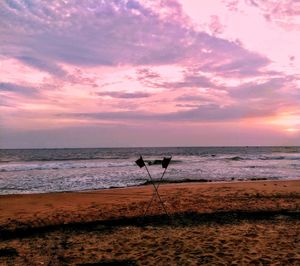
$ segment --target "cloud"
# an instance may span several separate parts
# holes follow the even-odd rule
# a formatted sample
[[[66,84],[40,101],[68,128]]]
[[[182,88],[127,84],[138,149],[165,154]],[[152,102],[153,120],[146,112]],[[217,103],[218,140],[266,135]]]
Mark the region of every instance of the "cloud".
[[[62,77],[65,73],[60,64],[67,64],[82,66],[114,66],[125,65],[136,66],[173,64],[192,65],[206,72],[214,72],[220,75],[253,75],[259,73],[261,68],[269,64],[269,60],[263,56],[249,51],[238,44],[199,31],[194,28],[185,15],[180,5],[175,1],[142,1],[114,0],[94,1],[94,0],[62,2],[52,1],[33,1],[9,0],[0,2],[0,12],[1,38],[6,42],[1,42],[0,47],[3,55],[15,58],[29,65]]]
[[[204,105],[199,105],[195,108],[188,110],[165,113],[154,113],[139,111],[110,112],[92,113],[65,113],[57,114],[57,117],[66,118],[94,120],[101,120],[114,121],[118,120],[123,121],[147,121],[170,122],[205,122],[228,121],[232,121],[243,118],[263,117],[274,114],[275,112],[272,106],[253,106],[241,104],[237,104],[229,106],[222,106],[215,104],[208,104]]]
[[[200,105],[194,104],[176,104],[176,107],[189,108],[196,108]]]
[[[0,107],[14,107],[13,103],[12,105],[11,102],[11,98],[6,95],[1,94],[1,90],[0,88],[0,95],[1,95],[0,102]]]
[[[232,42],[226,41],[218,38],[214,38],[209,40],[209,44],[210,50],[208,50],[207,55],[201,58],[201,63],[195,64],[194,65],[195,70],[199,70],[205,72],[213,73],[225,77],[251,77],[260,75],[264,75],[264,71],[260,70],[265,67],[270,63],[269,59],[261,55],[254,53],[248,52],[242,48],[239,44]]]
[[[16,57],[29,53],[31,57],[49,59],[76,65],[89,65],[152,64],[163,62],[167,63],[174,62],[182,55],[181,44],[172,42],[178,38],[183,40],[189,31],[171,18],[172,10],[166,5],[162,5],[170,14],[163,18],[149,7],[145,7],[137,1],[95,1],[91,0],[65,3],[53,1],[44,2],[14,1],[10,1],[1,3],[1,23],[8,30],[4,30],[10,44],[14,46],[13,51],[5,50]],[[169,49],[170,45],[174,49]],[[15,39],[16,32],[18,36]]]
[[[22,55],[24,56],[16,56],[16,59],[28,65],[38,69],[42,71],[45,71],[56,76],[62,77],[66,75],[67,73],[59,66],[51,61],[38,59],[30,56]]]
[[[175,99],[177,101],[189,101],[187,102],[191,101],[195,102],[196,101],[204,101],[204,102],[208,101],[208,97],[206,95],[206,97],[201,95],[189,94],[185,94],[180,96]]]
[[[201,122],[206,121],[206,122],[211,121],[231,121],[246,118],[262,117],[267,116],[274,114],[274,110],[272,108],[268,107],[259,108],[251,106],[246,106],[241,104],[237,104],[228,106],[222,106],[215,104],[208,104],[206,105],[202,105],[197,108],[185,111],[180,111],[174,114],[170,114],[170,118],[174,120],[193,121],[197,121]]]
[[[117,92],[100,92],[96,93],[97,95],[102,96],[108,96],[114,98],[128,99],[143,98],[150,97],[151,95],[150,93],[140,92],[128,92],[121,91]]]
[[[212,15],[210,18],[209,28],[211,32],[213,35],[217,35],[223,33],[224,31],[225,26],[220,22],[220,20],[219,16],[215,15]]]
[[[169,81],[170,79],[163,78],[161,75],[155,72],[149,68],[143,68],[136,71],[137,74],[136,79],[141,83],[146,86],[154,88],[179,89],[177,88],[214,88],[218,86],[213,83],[210,79],[204,75],[200,74],[196,71],[191,71],[187,69],[182,69],[183,77],[179,81],[177,76],[173,77],[177,81]]]
[[[284,87],[287,82],[287,78],[272,78],[266,81],[257,83],[257,81],[245,83],[237,87],[228,89],[228,91],[229,95],[235,98],[246,99],[248,100],[252,98],[263,98],[269,101],[272,96],[272,95],[276,97],[280,96],[280,90]]]
[[[142,80],[147,79],[157,78],[161,78],[161,75],[155,72],[149,68],[139,68],[141,69],[137,69],[136,73],[140,76]]]
[[[247,4],[260,10],[262,14],[267,21],[275,22],[278,25],[286,29],[293,30],[300,30],[300,22],[299,18],[300,14],[300,2],[297,0],[283,0],[279,1],[267,0],[244,0]]]
[[[255,100],[256,104],[260,103],[266,105],[271,105],[274,110],[280,110],[284,106],[288,108],[295,107],[300,104],[300,95],[298,81],[296,77],[292,76],[280,76],[278,77],[270,77],[269,79],[262,81],[259,79],[251,82],[247,82],[235,87],[231,87],[227,88],[227,92],[229,96],[238,101],[248,101]]]
[[[224,3],[227,8],[231,11],[236,11],[240,10],[238,8],[239,0],[223,0],[222,2]]]
[[[0,92],[11,92],[24,95],[28,97],[31,97],[37,94],[38,94],[38,90],[36,88],[30,87],[25,86],[12,83],[4,82],[0,82]]]
[[[143,85],[148,87],[157,88],[161,87],[164,80],[160,74],[154,71],[149,67],[147,68],[140,68],[136,69],[136,77],[131,78],[136,80]]]
[[[165,82],[161,84],[161,87],[168,88],[182,88],[186,87],[191,88],[197,87],[198,88],[212,88],[216,87],[216,85],[210,81],[210,79],[202,75],[196,74],[188,74],[186,75],[185,75],[183,80],[182,81],[172,82]]]
[[[264,118],[278,115],[287,108],[294,112],[295,106],[300,105],[299,90],[296,79],[291,76],[278,76],[280,77],[258,78],[250,82],[245,82],[235,86],[227,86],[223,85],[213,89],[198,90],[189,88],[178,90],[180,94],[170,90],[165,92],[164,97],[168,96],[172,98],[171,102],[176,107],[175,111],[160,111],[158,108],[157,112],[149,111],[143,111],[138,108],[133,108],[134,111],[119,111],[82,113],[63,113],[58,115],[58,117],[77,119],[95,120],[104,121],[146,121],[169,122],[224,122],[235,121],[247,118]],[[142,95],[131,95],[125,92],[102,92],[100,96],[110,96],[114,98],[138,98]],[[145,102],[146,108],[150,102]],[[182,108],[189,109],[184,111]]]

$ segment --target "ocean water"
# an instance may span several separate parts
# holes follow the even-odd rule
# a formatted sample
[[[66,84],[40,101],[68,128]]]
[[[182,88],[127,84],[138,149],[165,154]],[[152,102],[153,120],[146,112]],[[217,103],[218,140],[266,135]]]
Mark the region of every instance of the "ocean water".
[[[165,156],[172,156],[172,160],[163,179],[172,182],[186,179],[197,180],[208,180],[213,182],[238,180],[265,179],[275,180],[300,179],[300,147],[181,147],[179,148],[106,148],[84,149],[43,149],[21,150],[0,150],[0,194],[12,194],[35,193],[66,191],[76,191],[122,187],[136,186],[144,184],[148,178],[145,168],[140,168],[134,163],[140,154],[147,160],[161,159]],[[154,179],[159,179],[164,169],[159,165],[152,165],[147,167]]]

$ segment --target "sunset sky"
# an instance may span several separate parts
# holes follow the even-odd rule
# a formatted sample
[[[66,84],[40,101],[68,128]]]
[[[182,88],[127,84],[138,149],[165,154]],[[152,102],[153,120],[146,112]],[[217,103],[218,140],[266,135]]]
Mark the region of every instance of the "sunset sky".
[[[165,146],[221,146],[244,145],[300,145],[300,0],[294,0],[149,0],[79,0],[67,1],[1,0],[0,5],[0,148],[96,147]]]

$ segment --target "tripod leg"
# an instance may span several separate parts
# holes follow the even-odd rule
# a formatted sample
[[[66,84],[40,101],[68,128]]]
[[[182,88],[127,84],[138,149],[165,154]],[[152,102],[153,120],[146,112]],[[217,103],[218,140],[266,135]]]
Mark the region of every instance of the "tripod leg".
[[[163,208],[165,213],[166,213],[167,216],[169,216],[169,215],[162,200],[157,190],[156,189],[156,193]]]
[[[169,216],[169,215],[161,198],[159,194],[156,185],[155,187],[155,183],[154,183],[152,178],[146,165],[145,166],[145,167],[147,171],[153,186],[155,190],[156,194],[157,195],[166,215]]]
[[[155,195],[155,191],[153,191],[151,199],[147,206],[147,207],[144,213],[143,217],[145,217],[153,201],[156,194]]]
[[[157,191],[160,185],[160,181],[161,182],[163,178],[167,168],[166,167],[160,179],[159,178],[159,182],[156,188],[157,188]]]

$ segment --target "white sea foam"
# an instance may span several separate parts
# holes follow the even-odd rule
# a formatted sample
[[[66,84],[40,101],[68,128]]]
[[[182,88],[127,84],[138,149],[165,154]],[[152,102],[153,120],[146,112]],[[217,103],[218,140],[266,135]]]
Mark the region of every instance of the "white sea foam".
[[[43,162],[32,162],[2,163],[0,165],[0,172],[24,171],[35,170],[50,170],[57,169],[88,168],[92,168],[115,167],[123,167],[132,166],[135,162],[117,160],[113,161],[97,160],[85,161],[79,161],[58,161],[52,162],[54,161],[47,162],[41,161]]]

